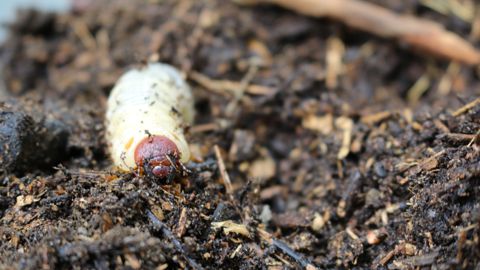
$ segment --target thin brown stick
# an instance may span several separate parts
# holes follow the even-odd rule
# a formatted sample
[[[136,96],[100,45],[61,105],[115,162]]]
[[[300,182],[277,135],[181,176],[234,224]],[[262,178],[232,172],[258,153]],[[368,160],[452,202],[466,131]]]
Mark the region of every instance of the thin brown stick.
[[[472,65],[480,64],[480,52],[474,48],[471,44],[456,34],[446,30],[442,25],[428,20],[418,18],[408,15],[399,15],[387,9],[364,1],[352,0],[297,0],[293,1],[289,0],[234,0],[241,4],[259,4],[266,3],[275,4],[302,14],[315,17],[326,17],[337,20],[351,27],[356,28],[386,38],[393,38],[398,40],[420,50],[435,56]]]
[[[181,238],[185,233],[188,216],[187,218],[187,208],[182,208],[182,209],[177,225],[175,229],[175,233],[177,237]]]
[[[189,129],[189,132],[193,134],[196,133],[200,133],[212,131],[218,130],[220,128],[219,124],[215,123],[206,123],[204,124],[200,124],[193,126]]]
[[[451,114],[455,117],[457,117],[465,113],[476,106],[480,104],[480,98],[478,98],[458,109],[454,112]]]
[[[235,96],[239,90],[244,88],[244,91],[252,95],[272,95],[275,93],[275,89],[266,86],[251,84],[243,85],[243,82],[238,82],[227,80],[215,80],[195,71],[191,71],[189,74],[189,78],[205,88],[210,91],[214,93],[226,96]]]
[[[480,130],[478,130],[476,134],[471,140],[468,145],[469,147],[472,146],[473,143],[476,143],[478,145],[480,141]]]
[[[440,138],[445,139],[450,141],[459,143],[464,142],[469,142],[473,139],[474,139],[476,135],[475,134],[471,134],[453,133],[446,133],[439,136]]]
[[[383,266],[384,265],[397,253],[397,248],[394,249],[390,251],[380,260],[379,264]]]
[[[225,186],[227,194],[231,197],[233,196],[233,186],[232,186],[230,178],[227,171],[222,157],[218,145],[214,145],[215,156],[216,156],[218,167]]]

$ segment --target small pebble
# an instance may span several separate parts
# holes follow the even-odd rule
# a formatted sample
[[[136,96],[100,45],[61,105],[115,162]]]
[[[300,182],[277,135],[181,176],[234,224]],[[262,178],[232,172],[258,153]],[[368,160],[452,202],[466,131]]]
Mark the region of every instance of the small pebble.
[[[387,173],[385,169],[383,164],[380,162],[376,162],[374,165],[374,171],[377,176],[381,178],[383,178],[387,176]]]

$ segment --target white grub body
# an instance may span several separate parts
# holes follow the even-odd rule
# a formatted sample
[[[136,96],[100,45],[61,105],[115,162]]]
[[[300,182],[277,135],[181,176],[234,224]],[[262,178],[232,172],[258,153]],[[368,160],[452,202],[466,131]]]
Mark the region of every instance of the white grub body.
[[[109,96],[106,116],[107,140],[110,144],[110,153],[114,163],[118,167],[125,170],[130,170],[137,167],[134,156],[136,147],[142,140],[152,135],[160,135],[166,137],[175,143],[180,153],[180,162],[187,162],[190,157],[190,151],[184,136],[184,128],[192,124],[194,116],[193,99],[191,91],[177,69],[169,65],[158,63],[153,63],[139,69],[130,70],[119,79]]]

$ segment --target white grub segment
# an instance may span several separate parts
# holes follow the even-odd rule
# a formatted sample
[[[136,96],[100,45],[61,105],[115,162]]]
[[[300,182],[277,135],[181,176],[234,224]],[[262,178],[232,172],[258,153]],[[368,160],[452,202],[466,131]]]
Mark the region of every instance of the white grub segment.
[[[189,148],[184,136],[184,128],[192,124],[194,116],[193,97],[189,87],[175,68],[166,64],[154,63],[141,68],[128,71],[118,80],[109,97],[106,116],[107,136],[111,156],[115,165],[121,169],[128,170],[135,168],[143,168],[157,176],[163,177],[169,174],[172,168],[176,166],[174,159],[184,162],[189,161],[190,155]]]

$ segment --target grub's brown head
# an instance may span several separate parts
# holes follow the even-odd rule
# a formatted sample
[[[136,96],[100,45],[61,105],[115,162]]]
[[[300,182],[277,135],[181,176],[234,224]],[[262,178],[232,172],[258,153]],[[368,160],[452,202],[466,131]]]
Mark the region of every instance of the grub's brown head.
[[[160,178],[164,178],[175,172],[175,169],[180,158],[180,153],[175,143],[167,137],[158,135],[154,135],[145,138],[136,147],[134,154],[135,163],[140,167],[144,169],[147,174],[151,174]]]

